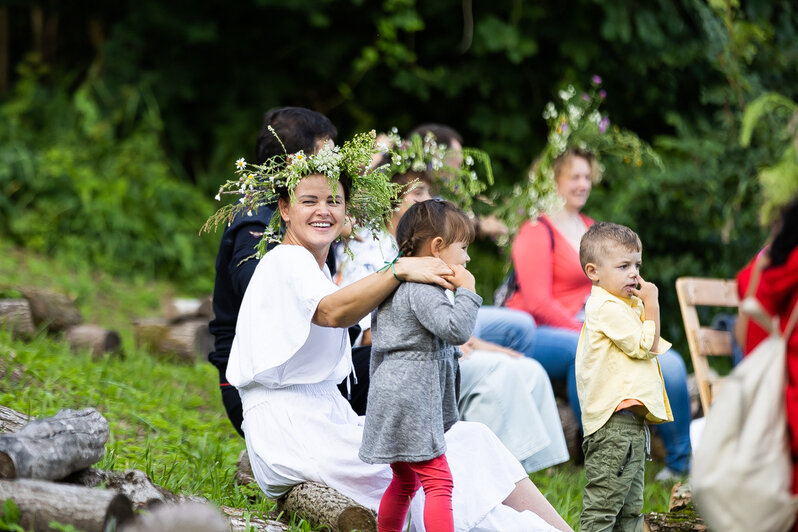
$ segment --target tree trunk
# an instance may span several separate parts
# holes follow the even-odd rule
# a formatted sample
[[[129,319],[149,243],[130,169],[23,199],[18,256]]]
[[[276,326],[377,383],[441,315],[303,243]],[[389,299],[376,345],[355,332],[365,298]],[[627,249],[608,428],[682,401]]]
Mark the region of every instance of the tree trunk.
[[[364,507],[330,487],[314,482],[305,482],[294,487],[288,494],[278,501],[278,511],[294,512],[315,524],[327,526],[334,532],[349,532],[354,529],[363,532],[377,532],[376,515],[369,509]]]
[[[134,325],[134,331],[138,345],[148,348],[155,354],[174,354],[179,362],[194,363],[199,360],[205,360],[209,352],[213,350],[213,337],[209,331],[207,319],[194,319],[169,326],[165,319],[156,319],[138,320]]]
[[[114,489],[125,495],[131,502],[136,510],[141,509],[147,509],[164,504],[178,504],[191,502],[198,503],[206,503],[207,501],[201,497],[195,496],[177,495],[153,483],[145,473],[139,470],[113,471],[94,469],[88,469],[77,472],[63,480],[67,482],[91,488],[98,487],[104,487]]]
[[[93,408],[78,410],[64,409],[52,417],[38,419],[30,422],[16,433],[0,435],[0,478],[30,478],[54,480],[61,479],[73,472],[86,468],[100,460],[104,454],[104,447],[109,435],[109,428],[106,419]]]
[[[63,525],[70,525],[85,532],[103,532],[113,528],[112,523],[122,524],[134,516],[130,501],[123,495],[111,490],[92,489],[66,484],[26,479],[0,480],[0,500],[12,499],[20,511],[20,525],[26,530],[37,532],[50,532],[49,522],[55,521]]]
[[[24,298],[29,302],[35,326],[45,325],[50,332],[58,332],[79,324],[83,321],[82,315],[72,299],[63,294],[40,288],[32,288],[20,288]]]
[[[22,337],[30,337],[34,332],[34,322],[30,304],[27,300],[21,299],[2,299],[0,302],[0,326],[9,329],[12,335]]]
[[[91,324],[81,324],[69,328],[66,332],[66,339],[73,351],[77,351],[88,349],[92,354],[94,359],[98,359],[103,354],[108,353],[121,354],[121,340],[119,334],[115,331]]]
[[[13,433],[19,430],[31,420],[29,417],[8,407],[0,406],[0,435],[2,434]]]

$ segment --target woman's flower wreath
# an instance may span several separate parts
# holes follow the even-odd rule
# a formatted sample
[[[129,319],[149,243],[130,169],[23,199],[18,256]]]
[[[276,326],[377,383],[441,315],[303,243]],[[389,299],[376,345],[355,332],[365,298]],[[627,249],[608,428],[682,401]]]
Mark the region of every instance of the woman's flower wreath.
[[[251,215],[263,206],[274,204],[283,192],[287,192],[293,202],[294,198],[294,189],[302,178],[316,174],[324,175],[329,179],[334,193],[340,179],[345,178],[350,181],[350,197],[347,203],[347,216],[356,230],[366,227],[376,234],[384,225],[384,220],[390,216],[401,190],[400,186],[390,182],[385,166],[371,169],[372,157],[375,153],[375,131],[356,135],[341,146],[326,145],[313,155],[300,152],[273,157],[261,165],[247,163],[242,157],[235,162],[237,178],[229,180],[220,187],[216,199],[220,201],[222,195],[230,194],[240,196],[238,201],[222,207],[206,221],[202,230],[207,231],[224,221],[229,225],[239,215]],[[268,244],[281,241],[281,214],[276,210],[257,248],[259,258],[265,253]],[[278,137],[270,126],[270,131]]]
[[[396,128],[392,128],[384,140],[379,148],[390,152],[390,160],[386,171],[389,177],[411,171],[419,172],[430,171],[436,192],[465,210],[470,210],[475,198],[494,182],[489,154],[481,150],[468,147],[462,148],[462,163],[458,166],[452,166],[451,161],[452,153],[448,146],[437,142],[433,134],[429,133],[423,138],[418,134],[413,134],[407,139],[401,139]],[[478,164],[484,171],[484,182],[476,170]]]
[[[504,247],[511,242],[514,235],[526,220],[537,218],[541,214],[551,212],[561,207],[562,201],[557,192],[554,170],[554,161],[572,147],[594,154],[602,171],[601,159],[609,156],[628,165],[642,166],[645,161],[662,167],[661,160],[651,147],[631,132],[611,124],[608,116],[599,109],[607,93],[601,88],[602,80],[595,74],[591,81],[590,92],[583,92],[577,97],[577,89],[571,85],[558,93],[560,105],[550,102],[544,108],[543,116],[549,127],[547,143],[542,152],[529,169],[526,180],[514,187],[511,195],[503,201],[495,201],[499,207],[496,213],[512,232],[498,243]],[[594,180],[601,179],[599,174]]]

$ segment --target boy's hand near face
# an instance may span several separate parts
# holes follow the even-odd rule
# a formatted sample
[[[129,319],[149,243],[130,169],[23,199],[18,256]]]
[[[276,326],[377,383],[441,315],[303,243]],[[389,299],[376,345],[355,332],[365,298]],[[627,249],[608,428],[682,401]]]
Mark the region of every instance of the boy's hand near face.
[[[655,324],[655,337],[651,349],[652,352],[658,352],[658,344],[660,336],[660,313],[658,299],[658,289],[655,284],[646,281],[638,274],[640,288],[634,289],[632,293],[641,299],[645,307],[645,316],[646,320],[652,320]]]

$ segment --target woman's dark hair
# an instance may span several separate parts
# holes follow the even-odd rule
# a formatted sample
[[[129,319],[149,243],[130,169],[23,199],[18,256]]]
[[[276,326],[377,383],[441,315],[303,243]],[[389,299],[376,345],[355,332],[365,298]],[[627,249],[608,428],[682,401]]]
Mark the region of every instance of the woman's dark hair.
[[[341,186],[343,190],[344,198],[345,202],[349,203],[350,197],[351,185],[352,183],[350,178],[342,173],[339,179]],[[279,188],[279,198],[286,201],[290,201],[290,194],[288,188]]]
[[[337,136],[337,130],[330,120],[321,113],[300,107],[280,107],[271,109],[265,113],[256,144],[256,156],[257,164],[263,164],[269,158],[287,153],[295,153],[299,151],[303,151],[308,154],[314,153],[319,140],[328,138],[334,141]],[[269,129],[269,125],[275,132],[279,139]]]
[[[770,247],[769,255],[770,259],[770,264],[774,266],[785,264],[789,256],[798,245],[798,197],[783,208],[779,223],[776,228],[776,235]]]
[[[398,224],[396,232],[396,239],[401,253],[405,256],[414,256],[424,243],[437,237],[442,237],[445,246],[458,242],[472,242],[475,235],[475,229],[473,224],[466,215],[451,202],[438,199],[432,199],[412,205],[402,217]]]
[[[430,123],[417,126],[408,134],[408,138],[417,133],[423,140],[428,133],[432,133],[435,138],[437,144],[442,144],[447,146],[451,146],[453,140],[458,142],[461,146],[463,143],[463,138],[456,130],[446,125],[434,123]]]

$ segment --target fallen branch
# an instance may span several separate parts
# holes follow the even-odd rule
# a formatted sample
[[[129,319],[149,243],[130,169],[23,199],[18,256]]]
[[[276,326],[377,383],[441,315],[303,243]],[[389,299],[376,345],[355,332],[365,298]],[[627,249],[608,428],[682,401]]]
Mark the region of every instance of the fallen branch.
[[[0,326],[7,329],[15,336],[26,338],[32,336],[34,332],[34,325],[33,318],[29,302],[24,299],[2,299],[0,302]]]
[[[63,294],[40,288],[25,287],[19,289],[25,299],[29,302],[35,325],[40,326],[45,325],[50,332],[58,332],[79,324],[83,321],[82,315],[72,299]]]
[[[65,337],[70,346],[73,351],[77,351],[88,349],[92,354],[95,359],[106,353],[120,354],[121,342],[119,334],[115,331],[111,330],[92,324],[83,324],[73,326],[67,329]]]

